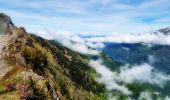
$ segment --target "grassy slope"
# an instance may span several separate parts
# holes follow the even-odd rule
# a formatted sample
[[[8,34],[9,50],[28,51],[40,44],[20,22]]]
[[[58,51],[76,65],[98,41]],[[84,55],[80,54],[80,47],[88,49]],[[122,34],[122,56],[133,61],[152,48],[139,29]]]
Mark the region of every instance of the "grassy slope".
[[[59,87],[63,93],[63,95],[67,95],[68,98],[72,96],[73,95],[77,96],[80,98],[79,96],[83,95],[87,98],[84,99],[105,99],[106,95],[104,93],[104,86],[96,82],[91,75],[94,74],[96,74],[94,70],[90,68],[87,64],[87,57],[83,57],[79,54],[68,49],[64,47],[58,43],[53,41],[50,41],[50,43],[47,43],[47,41],[42,41],[43,39],[39,37],[34,36],[34,38],[36,38],[40,44],[47,47],[44,48],[50,48],[50,50],[49,51],[53,54],[51,55],[55,55],[56,60],[52,60],[51,65],[47,67],[52,72],[50,73],[54,73],[54,75],[56,79],[57,80],[62,81],[57,83],[58,86],[56,87]],[[53,72],[56,71],[57,70],[53,68],[58,68],[59,72]],[[52,64],[52,66],[56,66],[57,67],[51,67]],[[61,72],[64,72],[60,74],[57,74]],[[56,62],[57,61],[59,63],[56,63]],[[47,45],[44,44],[49,44]],[[63,88],[60,87],[62,86]],[[55,65],[59,65],[57,66]],[[76,88],[76,92],[75,90]],[[70,93],[71,92],[73,93]]]
[[[11,92],[6,91],[6,85],[11,84],[23,84],[23,79],[20,74],[22,72],[28,72],[33,73],[31,74],[38,77],[42,77],[45,79],[41,81],[35,79],[31,77],[31,79],[27,78],[26,83],[27,84],[31,84],[29,85],[33,86],[34,92],[36,95],[37,93],[39,97],[47,98],[45,99],[50,99],[52,94],[53,89],[54,90],[60,93],[60,98],[65,99],[69,99],[94,100],[102,100],[106,99],[106,96],[104,86],[96,82],[92,75],[96,74],[97,73],[86,64],[88,60],[85,56],[83,57],[77,53],[74,52],[58,44],[53,42],[53,43],[46,40],[42,38],[32,35],[28,34],[21,30],[15,29],[18,31],[11,31],[11,35],[15,35],[15,39],[12,40],[15,42],[10,42],[6,50],[9,54],[4,57],[4,58],[9,65],[13,67],[11,71],[9,72],[1,79],[0,84],[0,92],[1,96],[0,97],[11,97],[7,95]],[[44,91],[44,89],[47,83],[51,85],[49,91]],[[39,84],[40,82],[40,85],[36,85]]]

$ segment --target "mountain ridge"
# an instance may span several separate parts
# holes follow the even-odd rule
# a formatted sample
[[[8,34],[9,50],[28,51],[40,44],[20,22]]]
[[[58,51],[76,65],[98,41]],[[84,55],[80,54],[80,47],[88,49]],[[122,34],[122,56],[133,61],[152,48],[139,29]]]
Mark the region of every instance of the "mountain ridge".
[[[64,47],[58,43],[47,40],[29,33],[22,27],[18,28],[12,24],[11,24],[10,20],[7,21],[2,21],[1,27],[3,34],[0,41],[0,70],[1,68],[0,75],[0,99],[8,98],[9,99],[21,99],[28,100],[26,99],[51,100],[57,100],[60,98],[61,100],[70,99],[79,99],[84,100],[99,99],[106,98],[105,89],[103,85],[96,82],[93,76],[98,74],[93,69],[89,67],[88,63],[88,57],[84,56],[84,57],[79,54],[68,49]],[[4,23],[5,23],[7,27],[3,27]],[[4,16],[4,14],[0,14],[0,16]],[[7,17],[3,17],[6,18],[11,18]]]
[[[170,27],[165,27],[167,28],[162,28],[158,30],[155,32],[156,34],[161,33],[165,35],[170,35]]]

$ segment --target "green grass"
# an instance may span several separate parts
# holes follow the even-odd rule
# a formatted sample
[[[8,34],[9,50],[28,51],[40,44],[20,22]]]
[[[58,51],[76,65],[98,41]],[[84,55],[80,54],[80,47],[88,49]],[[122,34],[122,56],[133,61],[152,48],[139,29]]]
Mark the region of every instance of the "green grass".
[[[20,100],[20,98],[18,97],[20,97],[18,92],[17,91],[13,91],[11,92],[10,92],[3,94],[0,95],[0,100]]]

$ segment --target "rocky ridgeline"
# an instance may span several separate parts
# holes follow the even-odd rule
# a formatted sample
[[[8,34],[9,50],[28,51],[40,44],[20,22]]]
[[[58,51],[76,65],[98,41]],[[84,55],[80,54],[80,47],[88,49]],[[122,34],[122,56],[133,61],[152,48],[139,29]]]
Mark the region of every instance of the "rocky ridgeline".
[[[31,46],[33,46],[33,40],[35,41],[26,31],[23,27],[21,27],[17,28],[12,22],[10,17],[2,13],[0,15],[0,31],[1,35],[0,38],[0,99],[4,98],[1,98],[1,95],[6,95],[4,94],[10,92],[14,91],[18,91],[15,93],[18,93],[20,99],[47,99],[52,99],[56,100],[58,97],[56,93],[58,92],[52,88],[54,87],[52,83],[49,83],[50,79],[47,78],[47,79],[40,75],[39,75],[32,70],[32,67],[36,67],[33,62],[28,62],[27,56],[29,56],[31,52],[27,53],[27,48],[31,48]],[[36,56],[36,53],[30,57],[33,57],[29,59],[30,61],[31,59],[35,60],[33,56]],[[32,47],[33,52],[36,48]],[[20,80],[20,82],[15,82],[16,80]],[[4,89],[2,87],[3,87],[4,85]],[[44,98],[42,97],[45,96]]]

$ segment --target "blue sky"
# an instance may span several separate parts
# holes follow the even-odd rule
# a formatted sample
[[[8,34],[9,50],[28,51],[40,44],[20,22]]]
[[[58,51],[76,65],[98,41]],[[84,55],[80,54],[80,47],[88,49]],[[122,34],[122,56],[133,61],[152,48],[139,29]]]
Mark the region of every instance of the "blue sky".
[[[170,26],[170,0],[11,0],[0,0],[0,12],[6,13],[12,17],[14,23],[18,26],[24,26],[29,32],[50,31],[66,31],[77,34],[106,34],[117,33],[121,34],[132,33],[141,33],[148,32],[159,29],[159,28],[164,27]]]

